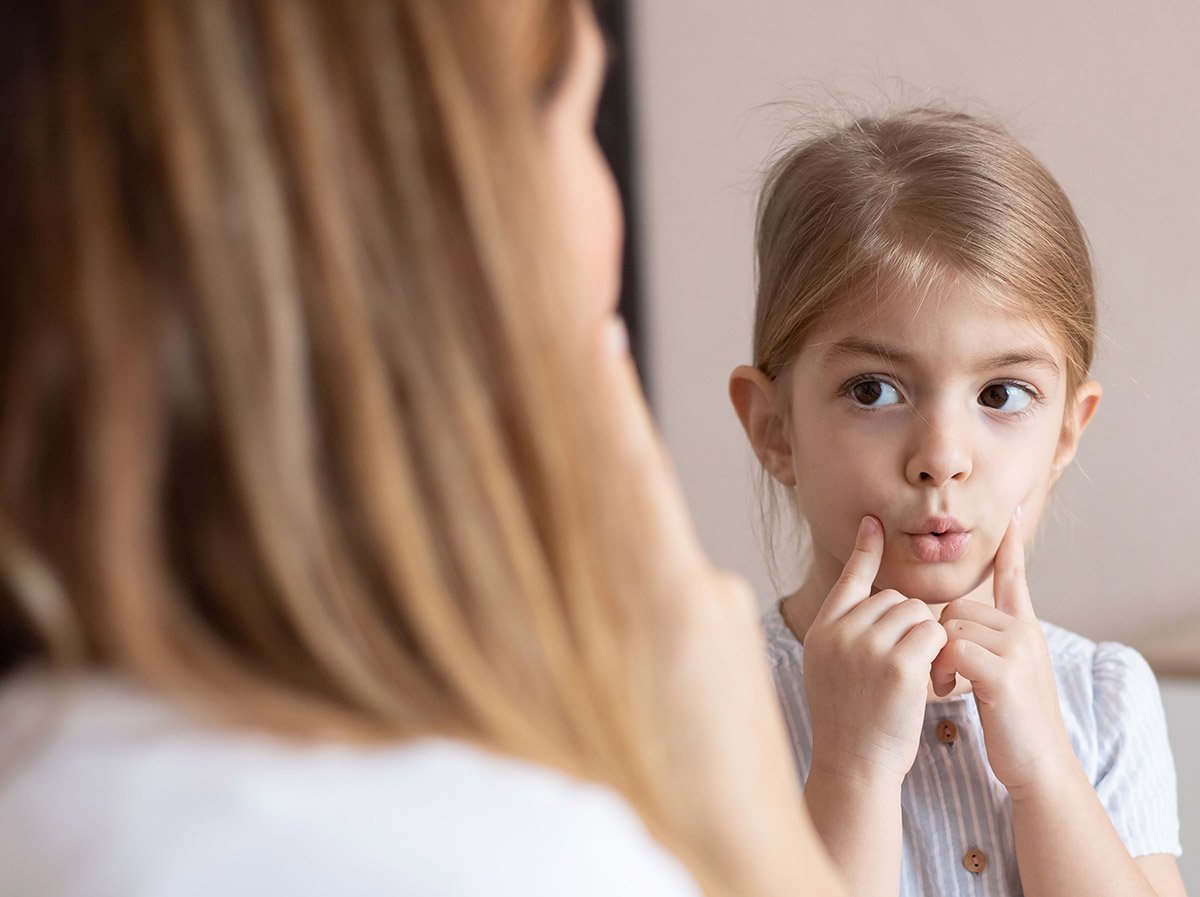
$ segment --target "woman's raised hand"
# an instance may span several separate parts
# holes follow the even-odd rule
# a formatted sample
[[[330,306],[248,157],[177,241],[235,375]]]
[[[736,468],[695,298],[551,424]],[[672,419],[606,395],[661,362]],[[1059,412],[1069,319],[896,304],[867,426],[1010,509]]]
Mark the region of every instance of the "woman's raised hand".
[[[671,751],[679,781],[694,802],[695,824],[719,863],[743,894],[818,897],[843,893],[802,807],[798,783],[781,713],[767,667],[765,642],[753,593],[742,579],[714,568],[699,543],[679,483],[649,413],[627,345],[623,322],[613,321],[601,339],[599,371],[608,420],[621,460],[622,481],[613,488],[629,489],[642,518],[638,520],[642,554],[656,559],[646,584],[661,671]]]

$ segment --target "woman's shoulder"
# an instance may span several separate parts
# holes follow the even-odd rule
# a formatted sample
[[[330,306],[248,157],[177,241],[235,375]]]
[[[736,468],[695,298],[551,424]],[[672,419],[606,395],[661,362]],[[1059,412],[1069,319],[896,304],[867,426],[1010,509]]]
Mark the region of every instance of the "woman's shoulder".
[[[696,887],[678,862],[652,839],[632,809],[611,789],[455,740],[431,739],[385,748],[289,744],[266,736],[222,731],[196,724],[163,702],[112,681],[99,679],[75,685],[55,705],[53,718],[42,713],[52,691],[45,683],[19,682],[0,691],[0,830],[26,832],[24,837],[0,839],[0,866],[17,892],[47,894],[153,893],[170,897],[206,894],[319,893],[555,894],[560,893],[696,894]]]

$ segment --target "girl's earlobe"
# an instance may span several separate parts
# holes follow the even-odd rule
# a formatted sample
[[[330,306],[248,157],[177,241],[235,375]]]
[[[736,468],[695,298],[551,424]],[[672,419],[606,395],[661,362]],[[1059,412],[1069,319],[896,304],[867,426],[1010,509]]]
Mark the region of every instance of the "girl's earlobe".
[[[766,471],[783,486],[795,486],[795,477],[792,466],[792,450],[784,419],[777,405],[777,383],[753,366],[741,365],[734,370],[730,378],[729,393],[736,412],[753,450]]]
[[[1052,470],[1052,482],[1056,481],[1075,456],[1081,436],[1094,417],[1103,393],[1103,387],[1095,380],[1089,380],[1079,386],[1074,395],[1070,398],[1058,449]]]

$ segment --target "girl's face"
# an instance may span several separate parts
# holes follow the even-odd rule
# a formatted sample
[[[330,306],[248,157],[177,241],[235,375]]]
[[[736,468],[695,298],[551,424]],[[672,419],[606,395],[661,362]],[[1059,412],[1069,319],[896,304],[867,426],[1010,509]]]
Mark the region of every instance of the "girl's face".
[[[595,120],[606,67],[606,49],[595,19],[587,4],[574,3],[575,31],[573,50],[561,88],[548,105],[545,122],[549,142],[552,183],[570,263],[587,293],[585,311],[590,321],[609,316],[615,311],[619,295],[623,236],[623,217],[615,180],[595,136]]]
[[[1019,505],[1025,532],[1033,532],[1053,483],[1074,454],[1079,433],[1092,417],[1101,392],[1097,383],[1085,383],[1067,402],[1065,356],[1056,339],[1040,327],[1014,318],[960,286],[920,301],[884,303],[867,317],[847,317],[816,332],[786,375],[789,394],[784,427],[791,458],[780,478],[792,480],[813,536],[813,573],[831,585],[851,552],[861,517],[874,514],[884,525],[885,549],[877,585],[935,604],[945,603],[990,582],[991,564],[1003,534]]]

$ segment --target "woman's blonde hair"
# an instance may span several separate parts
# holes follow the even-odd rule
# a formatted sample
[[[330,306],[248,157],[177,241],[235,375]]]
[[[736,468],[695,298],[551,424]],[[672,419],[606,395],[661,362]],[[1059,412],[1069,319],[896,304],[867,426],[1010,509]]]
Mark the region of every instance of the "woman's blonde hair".
[[[885,117],[862,118],[820,134],[788,150],[768,171],[760,199],[757,227],[757,289],[753,352],[755,366],[774,379],[780,375],[819,325],[850,310],[869,313],[870,303],[912,295],[954,278],[976,286],[980,295],[1031,321],[1047,326],[1065,349],[1069,395],[1087,377],[1095,349],[1096,311],[1092,266],[1084,232],[1065,193],[1041,162],[1000,127],[965,114],[932,108],[918,108]]]
[[[461,737],[610,784],[626,794],[658,835],[688,860],[689,849],[668,817],[646,626],[638,622],[637,526],[603,493],[612,462],[571,337],[571,273],[557,268],[540,122],[570,57],[577,9],[573,0],[366,0],[333,4],[317,0],[51,0],[5,7],[0,153],[0,672],[37,661],[111,670],[230,720],[297,736],[387,741],[434,733]]]

